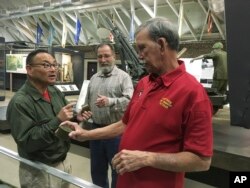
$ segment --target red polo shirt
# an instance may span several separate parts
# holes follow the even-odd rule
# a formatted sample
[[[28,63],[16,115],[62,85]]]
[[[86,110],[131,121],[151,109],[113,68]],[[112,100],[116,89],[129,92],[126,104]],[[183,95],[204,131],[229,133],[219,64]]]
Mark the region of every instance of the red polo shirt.
[[[120,144],[120,150],[124,149],[168,153],[174,153],[182,151],[189,151],[204,156],[212,156],[213,151],[212,114],[212,106],[206,92],[201,84],[191,75],[185,71],[184,62],[179,61],[180,66],[175,70],[169,73],[156,78],[152,75],[143,78],[137,85],[132,99],[122,120],[127,125]],[[133,172],[126,173],[118,177],[118,188],[137,188],[141,187],[146,188],[150,188],[154,187],[161,188],[178,188],[183,187],[184,173],[170,172],[149,167],[145,167]]]

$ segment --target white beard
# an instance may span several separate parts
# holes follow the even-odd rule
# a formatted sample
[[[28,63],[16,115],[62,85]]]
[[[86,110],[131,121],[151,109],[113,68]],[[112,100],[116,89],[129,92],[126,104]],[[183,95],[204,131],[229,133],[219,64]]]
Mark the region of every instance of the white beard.
[[[102,66],[100,67],[101,71],[103,74],[107,74],[111,72],[114,66],[115,65],[105,65],[107,66]]]

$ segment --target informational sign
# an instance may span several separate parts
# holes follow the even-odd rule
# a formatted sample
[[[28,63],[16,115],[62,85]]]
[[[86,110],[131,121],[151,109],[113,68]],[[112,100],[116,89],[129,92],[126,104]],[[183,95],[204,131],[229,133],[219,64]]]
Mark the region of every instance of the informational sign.
[[[6,72],[13,73],[19,73],[26,74],[26,62],[27,54],[6,54]]]
[[[63,84],[56,84],[55,86],[62,92],[68,92],[79,91],[79,90],[75,84],[67,84],[69,85]]]

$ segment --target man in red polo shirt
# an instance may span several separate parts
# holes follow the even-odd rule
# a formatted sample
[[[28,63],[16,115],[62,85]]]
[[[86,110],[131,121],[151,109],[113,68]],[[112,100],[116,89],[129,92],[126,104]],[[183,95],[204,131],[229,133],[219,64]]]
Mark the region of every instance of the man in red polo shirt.
[[[139,58],[143,61],[147,70],[150,74],[140,80],[135,89],[133,96],[121,121],[102,128],[89,131],[84,130],[76,124],[71,122],[64,122],[76,131],[70,133],[71,137],[78,140],[109,138],[123,133],[120,145],[120,151],[114,157],[112,161],[113,167],[119,173],[117,188],[150,188],[154,187],[161,188],[183,188],[185,172],[200,171],[208,170],[210,166],[213,152],[212,111],[212,106],[206,92],[202,86],[193,76],[186,72],[184,62],[177,59],[177,53],[179,45],[179,39],[178,34],[171,23],[164,18],[154,18],[149,20],[138,28],[135,35]]]

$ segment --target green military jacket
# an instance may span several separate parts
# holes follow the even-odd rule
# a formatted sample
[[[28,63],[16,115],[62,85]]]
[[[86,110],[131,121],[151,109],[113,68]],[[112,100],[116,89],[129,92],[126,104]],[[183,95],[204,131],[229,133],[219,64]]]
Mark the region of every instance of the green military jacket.
[[[222,50],[214,50],[209,54],[204,55],[204,58],[207,59],[212,58],[214,67],[214,70],[213,79],[222,79],[226,80],[228,79],[227,62],[227,52],[226,52]]]
[[[42,96],[36,88],[32,86],[28,79],[13,97],[10,102],[7,109],[7,120],[11,127],[11,133],[13,137],[17,144],[18,152],[20,156],[28,159],[42,162],[48,164],[52,164],[64,160],[70,147],[70,140],[64,141],[57,138],[54,133],[57,128],[61,122],[56,116],[64,105],[65,106],[68,103],[61,92],[53,86],[49,86],[48,90],[51,97],[51,101],[50,103],[44,100]]]

